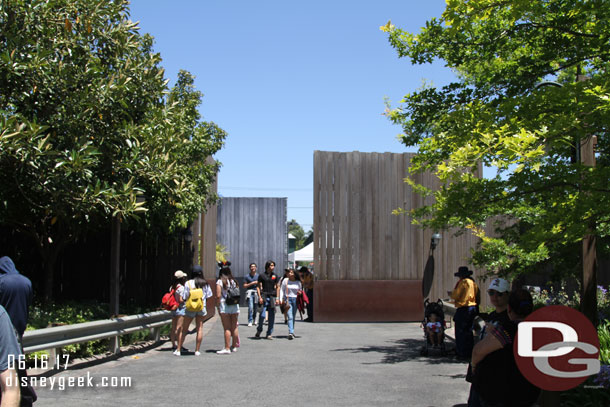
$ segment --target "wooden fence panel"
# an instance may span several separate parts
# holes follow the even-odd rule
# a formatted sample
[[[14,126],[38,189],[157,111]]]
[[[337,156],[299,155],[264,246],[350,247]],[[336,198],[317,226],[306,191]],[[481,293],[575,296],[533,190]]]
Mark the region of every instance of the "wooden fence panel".
[[[351,259],[352,267],[345,272],[346,279],[360,279],[361,262],[362,262],[360,247],[361,236],[359,223],[352,220],[362,218],[361,203],[361,181],[362,165],[360,155],[354,154],[347,154],[347,158],[348,166],[351,161],[353,171],[351,171],[350,188],[349,194],[347,200],[351,200],[350,207],[350,213],[346,221],[350,230],[349,241],[346,245],[351,251]],[[314,224],[314,239],[316,235]],[[346,170],[350,173],[350,167]]]
[[[236,198],[224,197],[219,204],[217,214],[217,227],[216,238],[219,243],[226,246],[230,253],[231,268],[234,276],[241,279],[249,273],[249,264],[253,262],[259,266],[259,272],[263,272],[265,262],[272,259],[276,264],[276,274],[283,275],[283,271],[287,264],[287,198]]]
[[[403,180],[407,175],[413,154],[371,153],[350,152],[346,153],[315,151],[314,156],[314,264],[318,280],[421,280],[430,254],[430,242],[433,231],[423,229],[411,224],[407,215],[393,216],[391,211],[401,206],[407,211],[432,202],[433,197],[423,198],[415,193]],[[434,299],[447,297],[447,291],[453,289],[456,279],[453,275],[459,266],[465,265],[471,249],[476,243],[476,239],[468,232],[455,236],[453,231],[443,232],[441,241],[434,253],[435,275],[430,295]],[[439,180],[431,173],[415,175],[415,180],[433,189],[439,188]]]

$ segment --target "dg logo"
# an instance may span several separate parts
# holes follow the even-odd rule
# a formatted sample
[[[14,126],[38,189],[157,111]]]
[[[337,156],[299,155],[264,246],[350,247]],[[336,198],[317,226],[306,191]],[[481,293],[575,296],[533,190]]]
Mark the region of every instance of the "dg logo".
[[[569,307],[555,305],[541,308],[531,314],[523,321],[519,323],[517,335],[514,345],[514,352],[517,365],[524,377],[539,388],[550,391],[563,391],[576,387],[587,379],[591,375],[599,373],[600,369],[599,354],[599,340],[595,327],[583,314]]]

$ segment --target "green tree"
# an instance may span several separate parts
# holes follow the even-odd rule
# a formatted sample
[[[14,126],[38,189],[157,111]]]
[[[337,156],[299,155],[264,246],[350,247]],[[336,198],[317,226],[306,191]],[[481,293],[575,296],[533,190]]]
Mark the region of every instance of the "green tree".
[[[123,220],[135,220],[150,208],[149,223],[159,222],[159,211],[167,211],[162,226],[168,230],[186,226],[187,221],[206,200],[214,198],[208,189],[219,166],[212,162],[206,164],[205,159],[219,149],[226,134],[215,125],[201,122],[196,110],[202,95],[192,89],[192,76],[182,72],[174,89],[168,94],[160,56],[152,51],[153,37],[140,34],[136,25],[128,19],[128,1],[87,0],[0,1],[0,221],[30,236],[39,250],[45,267],[45,297],[52,297],[55,260],[61,250],[89,227],[108,223],[113,216]]]
[[[138,167],[138,184],[146,194],[146,211],[144,225],[148,230],[153,229],[170,232],[187,227],[194,218],[208,206],[218,199],[211,186],[221,165],[209,158],[222,147],[226,133],[214,123],[202,121],[198,110],[203,95],[194,88],[194,77],[186,71],[180,71],[176,84],[168,94],[166,103],[160,108],[153,108],[148,112],[149,116],[142,125],[134,128],[135,140],[141,140],[136,148],[137,154],[146,157]]]
[[[430,170],[439,177],[443,185],[439,191],[431,191],[409,179],[417,192],[434,197],[430,204],[409,214],[424,226],[438,230],[454,227],[473,230],[482,240],[472,260],[490,271],[516,275],[533,270],[542,263],[562,264],[587,233],[592,233],[603,239],[606,250],[610,230],[609,141],[607,133],[610,116],[610,3],[605,1],[559,0],[532,1],[448,0],[446,9],[440,18],[432,18],[416,35],[395,27],[390,23],[381,27],[400,56],[418,64],[441,60],[456,73],[456,81],[440,88],[428,86],[405,96],[398,107],[386,111],[388,118],[403,128],[402,142],[408,146],[418,146],[418,155],[413,161],[412,174]],[[578,142],[597,135],[597,167],[584,166],[574,158]],[[474,175],[480,164],[497,169],[493,177],[478,178]],[[485,235],[482,227],[491,219],[496,219],[497,236]],[[563,86],[535,86],[542,81],[556,81]],[[573,275],[583,268],[573,261],[570,267]],[[587,74],[588,80],[577,80],[577,74]]]
[[[312,232],[312,230],[306,233],[301,225],[294,219],[293,219],[288,222],[288,232],[294,236],[296,240],[295,245],[295,250],[299,250],[304,247],[304,243]]]

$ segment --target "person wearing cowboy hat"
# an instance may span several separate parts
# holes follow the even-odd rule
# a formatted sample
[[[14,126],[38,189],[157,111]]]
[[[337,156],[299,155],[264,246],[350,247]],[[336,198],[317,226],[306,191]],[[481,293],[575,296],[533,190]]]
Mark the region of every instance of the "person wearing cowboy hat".
[[[456,353],[459,358],[470,359],[474,343],[473,333],[472,330],[474,318],[478,313],[478,307],[480,295],[479,288],[472,277],[473,272],[465,266],[461,266],[454,275],[460,278],[450,296],[454,301],[456,312],[454,317],[455,329]]]

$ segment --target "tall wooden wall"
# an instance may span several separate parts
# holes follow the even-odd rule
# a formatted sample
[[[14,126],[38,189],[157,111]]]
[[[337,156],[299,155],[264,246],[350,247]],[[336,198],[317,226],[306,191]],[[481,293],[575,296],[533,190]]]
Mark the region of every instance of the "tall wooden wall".
[[[198,218],[194,222],[191,228],[193,237],[193,264],[197,264],[202,266],[205,279],[216,279],[217,275],[216,256],[216,241],[218,204],[214,204],[207,208],[205,212],[201,213]],[[212,187],[215,192],[217,192],[218,179],[215,179]]]
[[[287,198],[237,198],[223,197],[218,207],[217,230],[216,238],[219,243],[227,247],[230,253],[231,268],[234,276],[241,280],[249,271],[249,263],[257,263],[259,272],[264,272],[264,265],[267,260],[273,260],[276,264],[276,274],[283,275],[283,271],[287,264]]]
[[[414,154],[314,151],[314,262],[317,281],[357,280],[370,281],[394,280],[422,281],[426,263],[429,258],[432,231],[424,230],[412,224],[407,215],[393,215],[392,211],[400,207],[407,211],[424,205],[423,197],[413,192],[410,186],[403,182]],[[434,299],[447,297],[447,291],[452,290],[457,280],[454,274],[460,266],[467,265],[470,249],[476,245],[476,238],[467,232],[455,238],[454,233],[443,232],[440,243],[434,252],[434,279],[429,298]],[[434,189],[439,186],[438,178],[429,173],[417,175],[416,181]],[[422,300],[420,287],[418,296]]]

